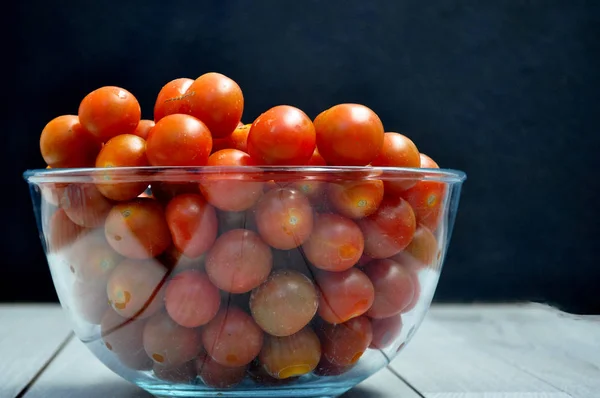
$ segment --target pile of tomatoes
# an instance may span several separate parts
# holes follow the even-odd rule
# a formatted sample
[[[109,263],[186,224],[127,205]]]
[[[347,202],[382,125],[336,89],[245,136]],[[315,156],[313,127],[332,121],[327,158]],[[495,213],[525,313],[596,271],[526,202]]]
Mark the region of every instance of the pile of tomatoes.
[[[282,104],[265,111],[250,124],[241,122],[245,100],[238,83],[220,73],[206,73],[194,80],[180,77],[164,85],[156,98],[153,120],[142,120],[140,106],[134,95],[121,87],[100,87],[82,99],[77,115],[63,115],[52,120],[42,129],[40,151],[49,168],[98,168],[102,171],[90,182],[41,184],[44,201],[52,210],[43,221],[48,253],[61,254],[73,279],[71,294],[75,312],[89,323],[98,325],[104,344],[125,367],[152,371],[156,378],[178,382],[201,382],[216,388],[233,387],[247,377],[265,385],[293,380],[305,374],[328,376],[342,373],[353,367],[367,349],[382,349],[397,342],[402,326],[402,315],[416,306],[420,293],[418,270],[438,265],[441,248],[436,237],[445,195],[444,184],[435,181],[380,178],[281,181],[256,178],[220,179],[218,174],[189,174],[188,180],[113,180],[110,168],[154,166],[238,166],[261,170],[258,166],[360,166],[437,168],[437,163],[419,151],[413,141],[400,133],[386,132],[377,113],[362,104],[336,104],[312,119],[300,109]]]

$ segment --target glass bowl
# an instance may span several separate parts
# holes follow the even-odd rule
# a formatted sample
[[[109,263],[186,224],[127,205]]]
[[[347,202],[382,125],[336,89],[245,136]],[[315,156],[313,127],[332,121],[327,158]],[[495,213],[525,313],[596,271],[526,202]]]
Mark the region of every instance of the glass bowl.
[[[103,364],[125,379],[158,396],[199,397],[337,397],[386,366],[411,339],[428,310],[437,285],[450,238],[465,174],[455,170],[327,166],[321,167],[165,167],[31,170],[26,172],[39,231],[57,293],[74,333]]]

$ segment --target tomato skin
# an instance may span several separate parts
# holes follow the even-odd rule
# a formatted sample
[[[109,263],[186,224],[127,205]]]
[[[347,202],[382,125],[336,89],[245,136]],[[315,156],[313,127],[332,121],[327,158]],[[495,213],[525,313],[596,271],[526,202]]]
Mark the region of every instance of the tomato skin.
[[[218,222],[215,209],[205,201],[201,195],[195,194],[183,194],[175,197],[168,203],[165,213],[168,226],[172,236],[175,247],[184,255],[191,258],[197,257],[208,251],[215,241],[217,236]]]
[[[162,206],[157,202],[148,198],[139,198],[115,205],[110,211],[105,223],[105,235],[108,242],[119,254],[132,259],[147,259],[158,256],[166,250],[171,244],[171,236]]]
[[[373,335],[371,324],[368,318],[364,316],[360,316],[340,324],[323,324],[320,333],[323,356],[327,361],[339,366],[349,366],[355,364],[365,352],[371,343]]]
[[[434,169],[435,168],[439,168],[439,166],[432,158],[427,155],[423,153],[419,153],[420,161],[420,167],[423,168],[430,168]]]
[[[332,183],[328,185],[328,197],[330,202],[336,211],[342,215],[354,219],[359,219],[371,215],[377,210],[383,199],[384,195],[384,183],[380,180],[361,180],[357,181],[347,181]]]
[[[401,134],[393,132],[386,132],[384,135],[384,141],[381,150],[376,158],[371,162],[372,166],[381,167],[395,167],[418,168],[421,163],[418,149],[412,140]],[[403,181],[385,181],[385,186],[386,194],[396,195],[405,190],[415,185],[416,181],[407,180]]]
[[[95,167],[100,168],[123,167],[143,167],[149,165],[146,155],[146,141],[138,136],[131,134],[123,134],[111,138],[103,147],[96,159]],[[148,183],[143,182],[125,183],[97,183],[96,188],[106,197],[112,200],[119,201],[129,200],[135,198],[147,189]],[[100,179],[104,181],[109,181],[112,179],[110,171],[106,171]]]
[[[361,230],[352,220],[336,214],[318,214],[315,218],[314,226],[311,234],[307,241],[302,245],[306,256],[311,263],[316,267],[323,270],[337,272],[347,270],[356,264],[362,255],[364,248],[364,239]]]
[[[380,152],[384,139],[384,130],[383,125],[376,113],[364,105],[348,103],[336,105],[324,111],[317,116],[314,121],[317,148],[328,164],[333,165],[364,166],[370,163]]]
[[[189,87],[185,94],[185,100],[189,107],[189,114],[199,119],[207,126],[211,133],[213,138],[222,138],[231,134],[236,128],[242,117],[244,106],[244,99],[242,91],[238,84],[230,78],[222,74],[213,72],[209,72],[198,77]]]
[[[312,231],[314,222],[312,209],[310,203],[307,198],[295,189],[287,188],[277,188],[269,191],[261,198],[257,204],[255,212],[257,228],[261,236],[265,242],[274,248],[284,250],[292,249],[299,246],[308,239]]]
[[[101,143],[87,131],[83,127],[80,123],[77,115],[62,115],[53,119],[45,125],[40,137],[40,148],[43,159],[50,168],[65,168],[92,167],[96,157],[100,151],[101,147]]]
[[[381,203],[377,211],[370,216],[357,221],[363,233],[365,240],[365,247],[364,251],[366,255],[376,259],[391,257],[407,247],[413,238],[416,228],[416,219],[412,208],[407,201],[399,197],[386,197]]]
[[[419,266],[419,268],[428,266],[435,267],[438,254],[438,244],[436,238],[429,228],[422,224],[418,224],[411,243],[404,249],[403,253],[405,253],[413,258]]]
[[[181,114],[173,114],[164,117],[149,131],[147,142],[147,155],[149,163],[154,166],[205,166],[212,148],[212,141],[211,134],[207,127],[204,123],[192,116]]]
[[[364,271],[373,284],[375,293],[375,298],[371,307],[365,315],[377,319],[390,317],[406,311],[413,302],[415,296],[414,273],[406,267],[392,260],[385,259],[383,260],[375,260],[364,267]]]
[[[342,272],[318,272],[315,276],[319,290],[319,301],[318,314],[325,321],[332,324],[336,324],[343,323],[351,319],[362,315],[370,309],[374,299],[374,288],[372,283],[368,277],[362,271],[355,267]]]
[[[219,290],[210,281],[205,273],[195,270],[186,270],[172,277],[166,287],[165,294],[165,308],[170,317],[177,323],[182,326],[190,328],[198,327],[207,323],[215,317],[220,307],[220,299]]]
[[[446,189],[443,183],[434,181],[419,181],[413,187],[403,192],[401,196],[410,204],[415,214],[417,222],[424,225],[432,231],[436,230],[441,220],[443,203]]]
[[[167,115],[176,114],[189,114],[190,110],[189,105],[185,99],[185,94],[187,90],[193,82],[193,79],[187,78],[177,78],[169,82],[162,87],[157,96],[154,107],[154,122],[157,122]]]
[[[93,91],[84,97],[79,106],[78,115],[82,126],[100,141],[105,142],[116,135],[123,134],[130,134],[134,132],[141,119],[141,110],[140,105],[134,95],[125,89],[114,86],[104,86]]]
[[[153,120],[143,119],[138,123],[138,125],[132,134],[137,136],[145,140],[146,140],[149,132],[155,125],[155,123]]]
[[[241,124],[241,121],[238,126],[230,135],[224,138],[213,139],[213,153],[223,149],[236,149],[247,153],[247,144],[248,134],[251,128],[251,124]]]
[[[100,192],[94,184],[86,184],[71,184],[61,189],[61,195],[59,200],[60,206],[74,223],[83,227],[90,228],[95,228],[101,226],[104,222],[113,204],[105,197]]]
[[[306,180],[295,182],[291,185],[310,199],[313,205],[319,206],[326,198],[324,197],[326,192],[327,184],[325,181],[305,179]],[[315,149],[311,157],[306,164],[308,166],[326,166],[327,164],[316,148]]]
[[[47,241],[47,249],[49,253],[57,252],[64,248],[68,248],[85,234],[90,231],[72,222],[63,209],[58,209],[50,218],[45,233],[44,231]]]
[[[237,212],[246,210],[253,206],[262,195],[263,191],[263,183],[249,180],[245,178],[243,174],[239,174],[239,179],[230,179],[216,175],[207,175],[204,181],[199,184],[199,189],[208,202],[220,210]],[[212,154],[207,161],[207,166],[251,166],[255,165],[254,160],[246,153],[236,149],[224,149]]]
[[[253,123],[249,133],[247,142],[248,152],[258,164],[271,165],[303,165],[307,163],[314,153],[316,142],[315,128],[310,118],[300,109],[286,105],[279,105],[268,110],[259,116]]]

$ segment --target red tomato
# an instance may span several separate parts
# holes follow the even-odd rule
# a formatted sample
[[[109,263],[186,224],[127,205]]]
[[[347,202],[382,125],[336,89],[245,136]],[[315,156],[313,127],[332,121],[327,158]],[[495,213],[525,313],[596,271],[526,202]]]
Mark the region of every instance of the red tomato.
[[[244,99],[242,91],[238,84],[230,78],[220,73],[210,72],[202,75],[195,80],[190,86],[186,92],[185,99],[189,107],[189,113],[203,122],[208,128],[212,134],[212,138],[222,138],[231,134],[236,128],[242,117],[244,105]]]
[[[360,316],[352,319],[344,323],[334,325],[330,324],[323,324],[321,332],[321,341],[323,357],[333,364],[340,366],[348,366],[356,363],[368,348],[371,343],[373,334],[371,324],[368,318],[364,316]]]
[[[74,223],[87,228],[95,228],[101,226],[104,222],[112,206],[111,202],[101,194],[94,184],[81,183],[79,184],[71,184],[61,190],[60,206]]]
[[[384,129],[381,121],[375,112],[363,105],[357,104],[340,104],[332,107],[318,115],[314,121],[316,136],[316,142],[319,152],[329,165],[336,165],[363,166],[369,164],[380,152],[384,139]]]
[[[50,218],[47,227],[44,232],[47,244],[47,249],[49,253],[56,252],[64,248],[70,247],[73,243],[84,235],[87,231],[82,227],[72,222],[63,209],[58,209]]]
[[[168,204],[166,208],[166,220],[173,239],[174,246],[185,255],[189,257],[197,257],[206,252],[213,244],[217,236],[218,221],[216,215],[215,209],[207,203],[201,195],[195,194],[183,194],[173,198]]]
[[[263,332],[250,316],[237,307],[229,306],[228,308],[220,310],[216,317],[203,328],[202,335],[202,340],[207,353],[217,362],[222,365],[233,367],[244,366],[251,362],[259,353],[263,345]]]
[[[413,301],[415,293],[415,289],[413,273],[409,269],[394,261],[387,259],[383,260],[376,260],[367,265],[364,269],[364,271],[370,279],[373,284],[375,293],[375,298],[373,303],[367,314],[370,318],[385,318],[393,316],[406,311],[409,306]]]
[[[247,153],[247,144],[248,134],[250,130],[251,124],[242,124],[240,123],[233,132],[233,133],[228,136],[224,138],[213,139],[213,153],[218,151],[222,149],[236,149]]]
[[[40,139],[40,148],[43,159],[51,168],[62,168],[93,167],[95,159],[101,148],[101,144],[98,140],[85,130],[79,122],[78,116],[72,115],[63,115],[55,118],[48,123],[42,131]]]
[[[248,136],[248,153],[255,159],[258,164],[273,165],[303,165],[307,163],[313,154],[316,144],[315,129],[311,120],[304,112],[297,108],[286,105],[279,105],[268,110],[259,116],[253,123]]]
[[[441,219],[443,202],[446,191],[444,184],[436,181],[427,181],[423,180],[418,182],[413,187],[403,192],[402,196],[410,205],[414,211],[415,216],[418,223],[422,224],[434,232],[437,228]]]
[[[403,252],[411,256],[417,263],[421,267],[426,267],[428,266],[435,267],[439,252],[437,240],[431,231],[425,225],[418,224],[415,233],[411,242],[404,250]]]
[[[358,181],[347,181],[332,183],[328,184],[328,198],[331,204],[336,211],[346,217],[357,219],[371,215],[377,210],[383,199],[384,193],[384,183],[380,180],[360,180]]]
[[[306,327],[294,334],[289,336],[278,337],[267,335],[262,349],[259,356],[260,361],[268,375],[276,379],[285,379],[297,377],[311,372],[315,369],[321,357],[321,350],[319,338],[310,327]]]
[[[231,388],[242,382],[246,374],[246,366],[233,367],[222,365],[217,362],[204,352],[196,359],[196,364],[197,374],[205,385],[210,387],[222,389]]]
[[[220,296],[218,288],[213,285],[205,273],[195,270],[188,270],[175,275],[169,282],[166,288],[165,295],[165,305],[167,312],[172,319],[180,325],[189,328],[193,328],[198,327],[207,323],[215,317],[220,307]]]
[[[206,257],[205,269],[210,279],[218,288],[224,291],[236,294],[248,292],[262,284],[270,274],[273,263],[273,258],[271,250],[255,232],[244,229],[235,229],[220,235]]]
[[[326,183],[322,181],[308,179],[307,179],[293,183],[293,187],[297,189],[309,198],[313,204],[317,205],[321,203],[325,200],[324,196],[326,189]],[[325,166],[327,165],[325,161],[316,148],[307,163],[307,166]]]
[[[438,164],[430,157],[426,154],[420,153],[419,158],[420,156],[420,167],[423,168],[439,168]]]
[[[263,182],[251,181],[242,174],[228,175],[205,175],[205,180],[199,184],[200,190],[209,203],[221,210],[226,211],[243,211],[253,206],[262,195],[263,191]],[[224,149],[214,153],[208,159],[207,166],[251,166],[256,164],[249,155],[237,149]]]
[[[397,167],[416,168],[420,167],[420,161],[419,152],[414,142],[407,137],[401,134],[393,132],[387,132],[384,136],[384,143],[377,157],[371,162],[372,166],[381,167]],[[385,183],[386,194],[396,195],[414,185],[416,181],[411,180],[399,181],[393,181],[387,180]]]
[[[364,238],[360,229],[353,220],[334,214],[320,214],[316,216],[313,229],[309,238],[302,246],[305,254],[309,261],[317,268],[328,271],[343,271],[355,265],[359,260],[362,255],[364,248]]]
[[[193,79],[185,78],[178,78],[169,82],[162,87],[156,99],[154,107],[154,122],[157,122],[165,116],[173,114],[189,114],[189,105],[185,99],[186,98],[185,94],[187,90],[193,82]]]
[[[374,288],[369,278],[363,272],[354,267],[342,272],[318,272],[315,277],[320,291],[318,313],[321,318],[327,322],[334,324],[343,323],[351,319],[361,315],[368,311],[374,300]]]
[[[364,253],[373,258],[388,258],[399,252],[409,245],[416,229],[416,221],[414,212],[409,203],[403,199],[398,197],[387,197],[383,199],[377,211],[369,217],[359,220],[358,223],[363,233],[365,241]]]
[[[97,158],[95,164],[97,168],[128,167],[143,167],[149,165],[146,155],[146,141],[138,136],[131,134],[122,134],[112,138],[104,145]],[[96,185],[99,191],[107,198],[118,201],[129,200],[135,198],[147,189],[148,183],[141,180],[141,182],[125,183],[117,183],[103,182]],[[113,177],[111,171],[105,171],[100,179],[104,181],[110,181]]]
[[[106,219],[105,228],[105,233],[107,240],[114,250],[126,257],[137,259],[148,259],[159,255],[171,245],[171,236],[162,206],[154,200],[146,198],[138,198],[131,201],[117,204],[111,210]]]
[[[144,348],[147,354],[154,362],[164,366],[175,367],[186,363],[194,359],[201,352],[202,348],[200,329],[182,327],[171,319],[166,313],[160,312],[155,315],[146,322],[143,334],[143,342]]]
[[[147,141],[147,156],[151,165],[156,166],[205,166],[212,148],[212,141],[211,134],[206,125],[199,120],[191,116],[182,114],[173,114],[165,117],[156,123],[155,127],[150,130]]]
[[[80,104],[78,114],[82,126],[99,140],[105,142],[116,135],[123,134],[130,134],[134,132],[141,119],[141,108],[136,98],[128,91],[122,88],[113,86],[104,86],[93,91],[86,96]]]
[[[155,125],[155,122],[152,120],[142,119],[139,123],[135,130],[132,134],[133,134],[145,140],[146,140],[149,132]]]
[[[269,191],[260,199],[256,207],[256,222],[258,231],[265,242],[276,249],[286,250],[298,247],[307,240],[313,230],[313,214],[311,206],[307,198],[296,190],[289,188],[277,188]]]
[[[369,348],[378,349],[385,349],[394,343],[399,337],[401,333],[403,324],[401,315],[399,314],[388,318],[374,319],[371,320],[371,324],[373,332],[373,339]]]

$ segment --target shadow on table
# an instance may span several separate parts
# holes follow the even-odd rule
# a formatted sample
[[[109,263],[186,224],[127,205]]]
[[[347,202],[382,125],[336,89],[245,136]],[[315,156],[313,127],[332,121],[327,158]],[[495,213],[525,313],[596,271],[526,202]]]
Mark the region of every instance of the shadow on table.
[[[117,381],[94,385],[80,386],[60,386],[58,385],[45,387],[43,391],[31,391],[33,397],[62,398],[79,398],[83,397],[90,398],[153,398],[154,396],[147,392],[135,386]],[[339,398],[389,398],[389,396],[370,388],[359,385],[341,396]],[[404,398],[399,396],[394,398]]]

